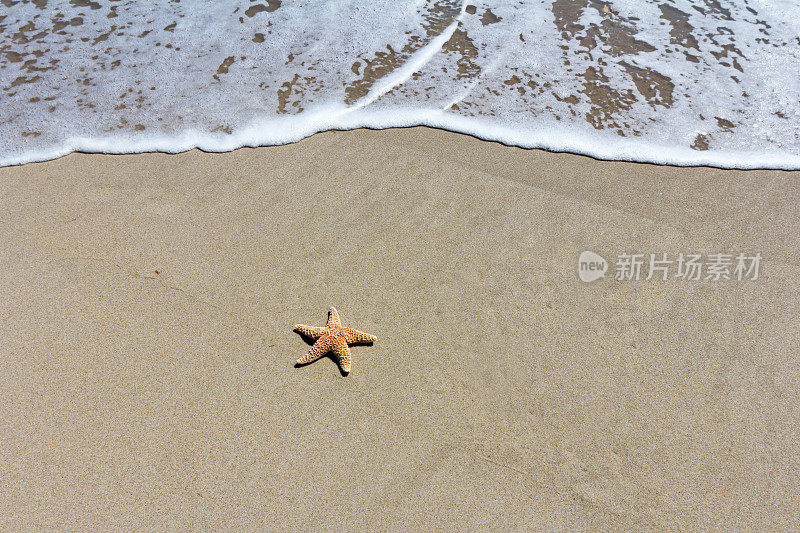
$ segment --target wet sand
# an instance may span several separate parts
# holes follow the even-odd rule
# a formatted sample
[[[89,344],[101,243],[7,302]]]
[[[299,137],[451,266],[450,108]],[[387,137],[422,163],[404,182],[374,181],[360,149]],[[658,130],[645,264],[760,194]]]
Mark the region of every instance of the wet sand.
[[[50,162],[0,169],[0,317],[2,321],[0,401],[0,529],[422,529],[655,529],[792,529],[800,517],[800,172],[740,171],[633,164],[514,148],[430,128],[322,133],[292,145],[213,154],[72,155]],[[763,257],[759,279],[738,281],[579,281],[576,258],[590,249],[612,261],[618,253],[758,253]],[[344,378],[330,357],[298,369],[293,362],[309,348],[291,328],[296,323],[323,325],[329,305],[336,305],[346,325],[377,335],[375,346],[353,348],[353,371]]]

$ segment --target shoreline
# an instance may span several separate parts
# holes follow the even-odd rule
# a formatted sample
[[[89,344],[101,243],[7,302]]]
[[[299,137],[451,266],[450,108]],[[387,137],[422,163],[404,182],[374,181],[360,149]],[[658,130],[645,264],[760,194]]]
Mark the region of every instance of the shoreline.
[[[609,140],[596,137],[598,130],[576,128],[572,132],[550,125],[551,131],[541,133],[541,124],[530,128],[505,127],[483,122],[480,118],[450,114],[438,109],[369,111],[366,115],[355,109],[324,106],[306,113],[306,121],[297,125],[295,116],[255,120],[235,132],[223,135],[189,129],[181,133],[152,138],[135,139],[132,135],[90,138],[80,137],[70,139],[64,147],[42,152],[32,152],[20,161],[9,157],[0,158],[0,168],[51,161],[73,154],[98,155],[180,154],[196,150],[206,153],[224,153],[247,148],[269,148],[295,144],[316,135],[332,132],[340,133],[363,130],[375,131],[421,128],[468,136],[480,141],[497,143],[509,148],[546,151],[550,153],[592,158],[599,162],[615,162],[687,168],[709,168],[723,170],[772,170],[792,172],[800,171],[800,155],[788,153],[774,154],[764,160],[764,152],[724,151],[673,146],[666,146],[640,141],[633,137],[621,137]],[[264,130],[289,132],[275,137],[263,137]],[[669,157],[655,160],[651,154],[655,152],[670,153]],[[404,113],[401,121],[394,123],[397,113]]]

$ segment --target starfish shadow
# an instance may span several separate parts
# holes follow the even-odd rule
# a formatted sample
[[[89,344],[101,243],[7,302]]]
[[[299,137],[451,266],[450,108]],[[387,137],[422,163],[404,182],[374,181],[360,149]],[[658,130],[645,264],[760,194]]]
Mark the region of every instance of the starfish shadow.
[[[330,359],[336,366],[339,370],[342,377],[346,377],[349,373],[343,370],[336,359],[331,354],[327,354],[319,359]],[[303,364],[299,363],[294,363],[294,368],[301,368],[312,364],[320,360],[318,359]]]
[[[312,338],[307,336],[296,330],[293,331],[298,334],[303,340],[305,342],[312,347],[315,342]],[[302,365],[300,366],[304,366],[306,365]]]

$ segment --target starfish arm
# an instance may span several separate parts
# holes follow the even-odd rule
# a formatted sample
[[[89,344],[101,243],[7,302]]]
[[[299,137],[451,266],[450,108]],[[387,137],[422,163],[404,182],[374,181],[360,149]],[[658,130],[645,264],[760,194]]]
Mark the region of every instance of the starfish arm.
[[[347,343],[352,344],[373,343],[378,339],[374,336],[351,328],[344,328],[344,332]]]
[[[332,349],[334,344],[333,340],[329,337],[325,337],[318,340],[311,348],[308,353],[298,359],[296,364],[305,364],[313,361],[319,358]]]
[[[345,342],[339,342],[334,344],[332,348],[333,353],[337,358],[342,369],[345,373],[349,373],[351,369],[351,353],[348,346]]]
[[[315,341],[321,337],[325,333],[325,328],[320,327],[316,327],[299,324],[294,326],[294,330],[300,334],[310,339]]]
[[[330,307],[328,320],[327,325],[328,328],[335,327],[340,327],[341,323],[340,318],[338,312],[335,307]]]

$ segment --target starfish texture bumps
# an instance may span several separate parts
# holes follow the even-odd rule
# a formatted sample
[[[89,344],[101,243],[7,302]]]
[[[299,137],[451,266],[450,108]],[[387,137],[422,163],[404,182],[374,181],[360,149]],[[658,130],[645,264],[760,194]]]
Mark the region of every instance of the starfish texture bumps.
[[[351,354],[348,344],[370,344],[376,341],[376,337],[372,335],[350,328],[346,328],[342,326],[336,307],[330,307],[328,321],[326,327],[316,327],[298,324],[293,327],[295,331],[315,342],[308,353],[297,360],[297,364],[301,365],[309,363],[330,352],[334,355],[344,373],[349,373],[351,368]]]

